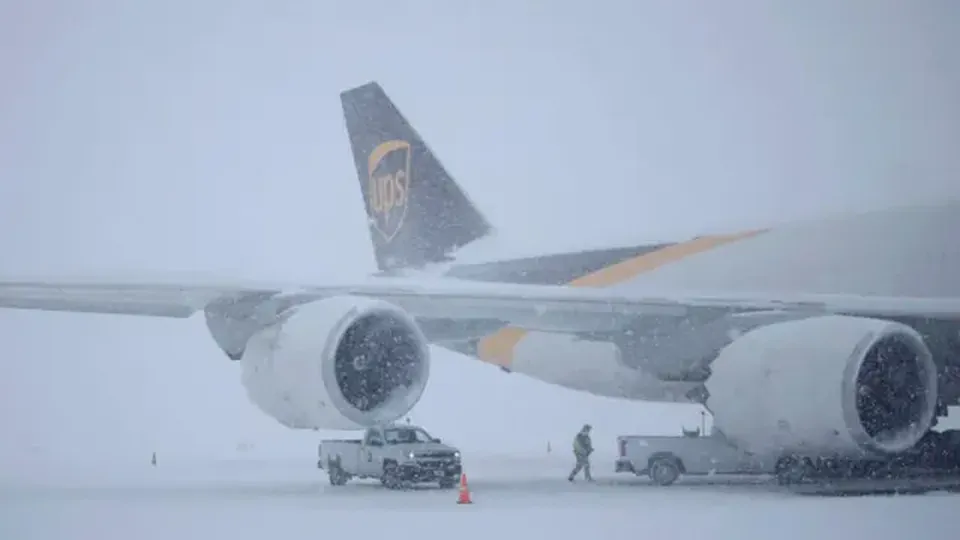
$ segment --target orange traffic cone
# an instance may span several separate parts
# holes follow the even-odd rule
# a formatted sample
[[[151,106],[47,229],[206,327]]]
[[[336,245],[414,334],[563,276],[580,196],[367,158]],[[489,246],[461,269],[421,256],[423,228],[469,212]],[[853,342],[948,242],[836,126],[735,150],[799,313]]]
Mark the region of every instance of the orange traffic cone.
[[[467,478],[465,474],[461,474],[461,477],[459,489],[459,494],[457,504],[472,504],[472,501],[467,481]]]

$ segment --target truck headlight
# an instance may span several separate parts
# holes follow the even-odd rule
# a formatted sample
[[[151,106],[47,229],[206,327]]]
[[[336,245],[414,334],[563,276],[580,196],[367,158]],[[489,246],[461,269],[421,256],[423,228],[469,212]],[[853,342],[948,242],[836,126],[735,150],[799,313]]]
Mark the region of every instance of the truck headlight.
[[[458,451],[454,453],[454,457],[456,460],[460,460],[461,458],[461,453]]]
[[[414,460],[415,459],[415,455],[414,452],[408,452],[407,454],[407,458],[410,460]]]

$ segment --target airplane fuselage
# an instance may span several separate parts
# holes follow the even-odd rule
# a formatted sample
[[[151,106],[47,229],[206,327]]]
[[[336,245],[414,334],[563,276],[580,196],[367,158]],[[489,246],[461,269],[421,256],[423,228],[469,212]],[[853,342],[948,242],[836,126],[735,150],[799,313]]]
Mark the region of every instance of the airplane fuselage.
[[[681,242],[551,255],[450,267],[445,275],[469,280],[533,284],[564,284],[574,287],[603,287],[627,293],[669,294],[674,291],[733,294],[837,293],[869,296],[960,297],[960,253],[954,237],[960,230],[960,203],[951,202],[933,206],[893,209],[726,235],[705,236]],[[712,359],[738,335],[758,325],[799,317],[775,312],[742,316],[719,312],[715,316],[668,325],[660,321],[616,335],[570,336],[502,328],[456,349],[507,369],[563,386],[609,396],[658,401],[695,401]],[[941,390],[944,401],[954,403],[960,399],[960,325],[922,320],[903,320],[924,334],[941,367]]]

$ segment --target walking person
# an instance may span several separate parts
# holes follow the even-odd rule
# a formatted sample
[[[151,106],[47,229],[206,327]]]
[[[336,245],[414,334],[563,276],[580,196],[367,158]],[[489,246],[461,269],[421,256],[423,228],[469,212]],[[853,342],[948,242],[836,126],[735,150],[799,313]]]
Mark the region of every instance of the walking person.
[[[592,441],[590,437],[591,425],[585,424],[574,439],[573,446],[574,455],[576,460],[575,466],[567,479],[572,483],[578,473],[583,470],[586,481],[591,482],[593,481],[590,468],[589,458],[593,451]]]

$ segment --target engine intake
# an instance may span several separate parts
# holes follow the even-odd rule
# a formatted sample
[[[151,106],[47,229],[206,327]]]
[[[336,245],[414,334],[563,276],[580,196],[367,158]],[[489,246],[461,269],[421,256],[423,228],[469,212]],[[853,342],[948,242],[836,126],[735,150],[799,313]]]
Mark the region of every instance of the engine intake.
[[[251,400],[265,412],[288,427],[302,429],[354,429],[396,420],[409,412],[421,397],[429,377],[429,350],[426,340],[415,321],[402,309],[392,304],[374,299],[347,296],[330,298],[300,306],[286,315],[280,323],[263,330],[250,339],[242,359],[244,384]]]
[[[423,354],[421,339],[416,332],[412,332],[408,321],[394,313],[379,311],[364,315],[353,322],[343,334],[336,348],[333,363],[333,369],[337,387],[346,403],[364,413],[376,410],[388,403],[395,390],[399,388],[411,388],[417,386]]]
[[[929,416],[936,403],[935,394],[936,387],[935,366],[926,366],[923,359],[926,347],[919,339],[907,334],[892,333],[881,337],[869,346],[856,367],[855,404],[847,406],[855,408],[861,438],[871,442],[880,450],[896,452],[902,450],[902,446],[913,446],[929,427]],[[918,426],[923,427],[922,431],[914,438]],[[931,373],[935,375],[933,381],[926,380]],[[935,392],[931,404],[931,392]]]
[[[711,366],[712,374],[706,384],[710,394],[707,404],[714,414],[717,427],[737,445],[754,452],[775,452],[808,455],[854,457],[900,453],[914,446],[932,426],[937,404],[937,370],[931,354],[920,335],[908,326],[892,321],[843,316],[823,316],[768,325],[748,332],[723,349]]]

